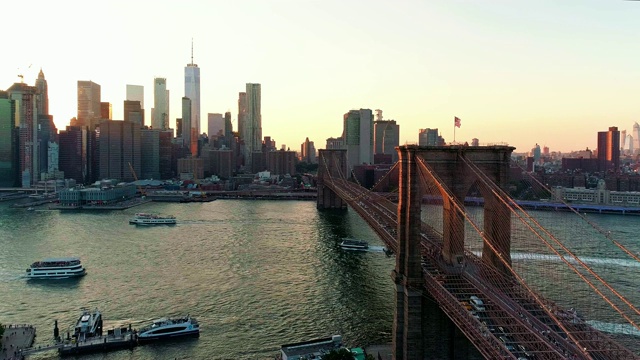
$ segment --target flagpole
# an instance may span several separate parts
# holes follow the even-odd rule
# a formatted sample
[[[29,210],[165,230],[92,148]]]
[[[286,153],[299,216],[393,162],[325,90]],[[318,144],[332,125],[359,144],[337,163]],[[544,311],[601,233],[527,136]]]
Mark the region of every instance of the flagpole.
[[[454,120],[454,137],[453,141],[455,145],[455,138],[456,130],[456,126],[455,117]]]

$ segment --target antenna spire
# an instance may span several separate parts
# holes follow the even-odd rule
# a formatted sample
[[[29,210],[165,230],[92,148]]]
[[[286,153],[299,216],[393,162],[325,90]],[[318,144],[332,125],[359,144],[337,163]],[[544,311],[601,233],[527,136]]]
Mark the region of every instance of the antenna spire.
[[[193,39],[192,37],[191,46],[191,63],[193,66]]]

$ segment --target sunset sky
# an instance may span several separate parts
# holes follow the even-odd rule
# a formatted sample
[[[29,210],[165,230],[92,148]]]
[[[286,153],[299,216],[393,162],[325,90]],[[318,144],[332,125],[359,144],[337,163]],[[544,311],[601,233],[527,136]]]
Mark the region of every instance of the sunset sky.
[[[297,151],[306,137],[323,149],[327,138],[342,135],[342,115],[352,108],[382,109],[385,119],[397,120],[401,130],[400,143],[417,143],[419,128],[438,128],[446,141],[454,141],[454,115],[462,120],[461,128],[456,129],[455,140],[462,143],[478,137],[481,144],[504,143],[517,147],[516,152],[527,152],[537,143],[560,152],[596,147],[596,133],[614,126],[630,132],[635,121],[640,121],[640,2],[616,0],[565,0],[505,1],[359,0],[115,1],[94,2],[62,1],[33,1],[0,11],[0,22],[4,30],[0,59],[0,89],[8,89],[22,73],[26,82],[33,85],[41,67],[48,81],[50,111],[58,128],[62,130],[77,113],[77,80],[91,80],[101,85],[102,100],[113,103],[113,119],[121,119],[127,84],[144,85],[148,125],[153,104],[153,77],[166,77],[171,96],[171,126],[181,114],[180,98],[184,95],[184,66],[190,62],[191,37],[194,41],[194,61],[201,69],[201,108],[204,132],[207,113],[231,111],[234,127],[237,131],[237,98],[247,82],[262,83],[262,133]]]

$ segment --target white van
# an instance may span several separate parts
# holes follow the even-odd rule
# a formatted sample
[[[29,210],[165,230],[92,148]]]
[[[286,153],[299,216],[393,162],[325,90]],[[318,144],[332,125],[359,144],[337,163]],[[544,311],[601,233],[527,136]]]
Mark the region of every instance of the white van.
[[[475,310],[478,311],[484,311],[487,309],[485,309],[483,301],[476,296],[470,296],[470,303]]]

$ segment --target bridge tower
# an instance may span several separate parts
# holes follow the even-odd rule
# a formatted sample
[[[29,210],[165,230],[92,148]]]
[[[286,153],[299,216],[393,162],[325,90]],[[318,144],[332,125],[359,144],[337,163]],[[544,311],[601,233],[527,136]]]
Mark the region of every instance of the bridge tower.
[[[324,185],[326,178],[339,180],[346,179],[347,169],[347,150],[343,149],[319,149],[319,161],[317,187],[318,196],[317,197],[317,209],[347,209],[347,202],[326,186]]]
[[[487,240],[510,261],[510,232],[511,220],[509,210],[484,183],[474,171],[467,165],[467,161],[472,163],[493,182],[505,189],[508,178],[511,152],[516,148],[505,146],[474,147],[466,146],[435,146],[421,147],[412,145],[398,147],[400,172],[397,231],[398,249],[396,256],[396,267],[392,274],[396,287],[396,310],[393,327],[393,351],[395,360],[423,360],[422,313],[422,297],[423,281],[420,246],[422,192],[418,180],[420,176],[418,157],[424,159],[435,175],[430,180],[439,185],[443,196],[443,233],[444,243],[442,254],[447,263],[456,267],[464,264],[464,216],[449,200],[446,191],[450,191],[455,199],[464,205],[464,200],[471,187],[476,183],[484,199],[484,230]],[[505,272],[504,266],[485,242],[482,255],[484,261]]]
[[[510,254],[510,246],[511,242],[510,233],[511,221],[510,212],[505,204],[497,198],[495,194],[486,187],[484,183],[466,163],[466,161],[473,163],[480,171],[501,188],[505,189],[508,181],[511,154],[515,148],[508,146],[436,146],[418,147],[414,146],[416,155],[422,158],[438,176],[437,182],[446,186],[457,200],[462,204],[471,187],[476,183],[484,199],[484,234],[487,241],[484,245],[482,255],[483,261],[506,273],[506,270],[487,242],[495,248],[511,263]],[[464,261],[464,216],[445,198],[443,209],[443,235],[444,239],[443,256],[446,262],[452,265],[461,265]]]
[[[420,248],[421,238],[421,204],[422,194],[419,187],[418,180],[419,175],[416,160],[416,154],[417,148],[403,146],[398,148],[400,172],[399,183],[398,215],[397,228],[398,249],[396,255],[396,267],[392,274],[396,287],[396,311],[394,316],[393,333],[393,352],[395,360],[423,360],[422,314],[422,299],[423,279]]]

